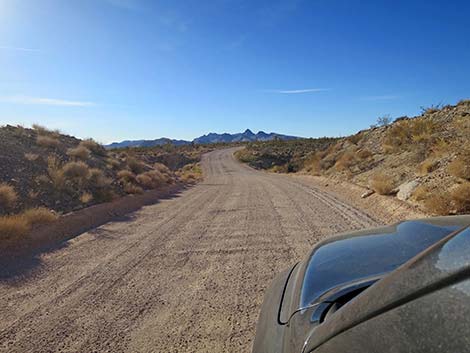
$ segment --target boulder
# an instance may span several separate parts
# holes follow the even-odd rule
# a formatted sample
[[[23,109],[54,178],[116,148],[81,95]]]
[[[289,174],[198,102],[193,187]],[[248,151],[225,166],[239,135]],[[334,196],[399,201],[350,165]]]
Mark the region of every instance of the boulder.
[[[413,181],[406,182],[402,184],[397,188],[398,190],[397,195],[396,195],[399,200],[401,200],[405,201],[409,199],[413,193],[414,191],[420,184],[418,180],[411,180]]]

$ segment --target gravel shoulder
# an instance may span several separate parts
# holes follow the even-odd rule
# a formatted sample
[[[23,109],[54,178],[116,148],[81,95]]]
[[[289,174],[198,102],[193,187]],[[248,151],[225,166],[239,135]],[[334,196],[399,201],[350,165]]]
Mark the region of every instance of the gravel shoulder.
[[[93,352],[250,352],[258,314],[264,291],[276,274],[302,258],[315,243],[335,233],[384,224],[384,217],[352,205],[336,191],[332,192],[301,178],[258,172],[237,162],[233,156],[234,148],[204,154],[202,165],[206,176],[204,182],[174,197],[146,207],[118,221],[108,223],[69,240],[61,248],[41,255],[30,272],[0,281],[0,352]]]

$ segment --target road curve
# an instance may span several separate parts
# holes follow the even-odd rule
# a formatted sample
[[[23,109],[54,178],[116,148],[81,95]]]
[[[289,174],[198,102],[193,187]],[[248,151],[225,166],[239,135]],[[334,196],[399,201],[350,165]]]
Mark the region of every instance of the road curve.
[[[255,171],[235,161],[232,149],[213,151],[203,157],[205,181],[175,197],[146,207],[125,219],[107,224],[77,237],[55,251],[42,255],[35,269],[21,278],[0,283],[0,352],[250,352],[263,292],[276,273],[302,258],[316,242],[329,235],[343,231],[371,226],[377,223],[366,214],[315,188],[300,183],[290,177]]]

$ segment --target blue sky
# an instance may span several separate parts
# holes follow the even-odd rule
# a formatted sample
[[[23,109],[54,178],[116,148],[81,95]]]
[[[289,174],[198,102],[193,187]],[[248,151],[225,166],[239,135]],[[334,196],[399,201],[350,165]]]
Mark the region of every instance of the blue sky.
[[[92,137],[102,142],[130,139],[166,137],[190,139],[208,132],[238,132],[246,129],[271,131],[302,136],[346,135],[367,127],[379,116],[389,114],[393,117],[418,114],[421,106],[453,102],[470,97],[470,27],[468,21],[469,1],[289,0],[146,0],[0,0],[0,125],[39,123],[81,137]]]

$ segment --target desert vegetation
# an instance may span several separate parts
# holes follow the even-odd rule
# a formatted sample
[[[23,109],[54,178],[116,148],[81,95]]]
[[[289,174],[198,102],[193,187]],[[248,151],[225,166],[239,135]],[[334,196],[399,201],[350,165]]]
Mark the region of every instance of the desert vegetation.
[[[463,100],[455,105],[422,107],[422,115],[415,117],[399,117],[394,120],[387,116],[382,116],[368,129],[347,137],[336,139],[319,139],[314,143],[307,140],[295,141],[296,149],[291,142],[278,142],[248,144],[246,149],[238,152],[237,157],[243,162],[257,168],[278,172],[295,172],[341,180],[346,180],[370,189],[379,194],[397,197],[429,213],[442,215],[468,213],[470,208],[470,100]],[[407,188],[407,192],[399,192]]]
[[[190,146],[180,150],[171,146],[145,149],[106,150],[101,144],[91,139],[82,140],[53,131],[39,125],[35,125],[30,129],[19,126],[10,126],[0,127],[0,201],[0,236],[3,240],[20,238],[30,232],[35,227],[52,222],[61,214],[130,194],[137,194],[178,182],[193,183],[201,178],[201,170],[197,165],[201,155],[207,149]]]

